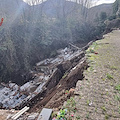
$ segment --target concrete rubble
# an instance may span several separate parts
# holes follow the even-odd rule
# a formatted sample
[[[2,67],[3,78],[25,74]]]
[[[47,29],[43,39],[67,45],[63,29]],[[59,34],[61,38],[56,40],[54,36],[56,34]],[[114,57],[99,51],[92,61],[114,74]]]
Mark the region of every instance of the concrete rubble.
[[[20,111],[17,111],[13,109],[9,110],[5,110],[1,109],[0,112],[0,120],[12,120],[12,116],[19,112]],[[19,120],[36,120],[38,117],[39,113],[28,113],[26,112],[18,118],[16,119]]]
[[[66,63],[64,62],[71,61],[72,63],[72,59],[80,59],[79,57],[82,53],[81,54],[82,50],[81,49],[73,50],[69,48],[65,47],[67,48],[60,50],[58,50],[58,54],[60,54],[55,58],[46,59],[36,64],[35,70],[31,71],[31,72],[33,75],[33,80],[30,81],[21,86],[18,86],[17,84],[9,82],[6,86],[4,83],[1,83],[0,88],[0,107],[3,108],[9,109],[16,108],[22,105],[31,100],[37,95],[44,91],[45,90],[47,85],[49,81],[53,79],[51,78],[54,77],[54,73],[58,70],[57,67],[62,63]],[[63,66],[65,67],[64,64]],[[49,85],[48,86],[49,88]]]

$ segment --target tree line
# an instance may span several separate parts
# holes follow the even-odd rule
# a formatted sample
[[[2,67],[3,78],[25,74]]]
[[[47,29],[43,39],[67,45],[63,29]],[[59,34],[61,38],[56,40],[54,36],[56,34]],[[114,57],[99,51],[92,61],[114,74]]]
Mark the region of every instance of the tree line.
[[[23,84],[24,83],[30,79],[30,77],[28,74],[31,69],[35,64],[37,62],[46,58],[51,57],[55,57],[57,54],[56,50],[60,48],[64,48],[69,44],[67,43],[72,43],[79,44],[91,41],[96,39],[96,37],[100,36],[103,31],[103,29],[101,26],[97,27],[90,24],[87,20],[87,16],[89,9],[91,3],[90,0],[77,0],[74,2],[63,0],[48,0],[46,1],[42,0],[40,5],[34,5],[40,0],[33,0],[31,4],[32,4],[32,6],[26,7],[21,7],[22,5],[20,1],[21,0],[14,0],[14,1],[18,7],[16,8],[20,9],[20,13],[19,14],[13,22],[14,23],[10,24],[5,20],[4,24],[7,24],[7,26],[3,25],[0,28],[0,37],[1,35],[0,42],[0,81],[3,82],[13,81],[19,84]],[[6,15],[6,20],[7,18],[7,14],[3,12],[5,11],[2,9],[2,14]],[[6,1],[5,5],[9,4]],[[46,10],[48,6],[49,10]]]

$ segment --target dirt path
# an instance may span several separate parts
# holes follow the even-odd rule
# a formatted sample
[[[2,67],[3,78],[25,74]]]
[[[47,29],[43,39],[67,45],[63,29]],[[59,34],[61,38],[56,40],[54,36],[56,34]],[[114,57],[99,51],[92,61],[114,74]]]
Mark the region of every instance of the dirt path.
[[[83,81],[78,81],[77,85],[76,86],[76,93],[80,95],[79,96],[75,96],[77,111],[74,115],[81,120],[120,120],[120,30],[116,30],[111,33],[107,34],[103,40],[100,40],[93,44],[89,50],[88,49],[88,54],[87,54],[90,67],[84,72],[85,77]],[[95,52],[97,53],[90,53],[92,52],[96,51]]]

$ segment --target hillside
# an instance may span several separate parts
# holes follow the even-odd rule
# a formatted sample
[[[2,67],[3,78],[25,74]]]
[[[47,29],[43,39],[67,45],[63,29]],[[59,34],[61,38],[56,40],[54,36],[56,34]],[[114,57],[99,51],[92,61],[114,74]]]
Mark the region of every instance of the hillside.
[[[112,15],[113,11],[113,6],[112,8],[113,4],[103,4],[101,5],[100,5],[90,8],[88,14],[88,20],[92,23],[94,24],[95,20],[99,17],[101,12],[106,12],[106,13],[108,17]]]
[[[74,98],[72,93],[70,98],[65,102],[63,106],[60,106],[60,108],[65,109],[63,110],[68,109],[67,114],[60,118],[65,118],[69,119],[70,118],[73,120],[77,118],[83,120],[99,120],[119,120],[120,116],[120,105],[119,107],[120,101],[120,83],[119,79],[120,75],[120,60],[119,62],[120,54],[120,43],[120,30],[116,30],[108,34],[104,35],[104,38],[95,42],[90,46],[86,52],[86,56],[88,63],[89,67],[84,72],[84,77],[81,81],[79,78],[75,88],[76,89],[71,88],[74,92]],[[55,102],[54,99],[50,99],[52,100],[47,105],[51,105],[53,102],[57,104],[58,103],[58,99],[57,98]],[[56,110],[58,111],[57,107],[54,112],[54,116],[56,119]],[[69,97],[69,91],[67,94],[68,94]],[[58,95],[60,92],[56,94]],[[61,116],[62,112],[60,112]]]
[[[36,118],[38,117],[38,114],[41,110],[41,106],[44,105],[48,108],[53,108],[54,113],[51,116],[55,118],[60,116],[58,114],[57,116],[58,111],[60,115],[62,114],[60,110],[61,108],[65,110],[67,109],[67,113],[60,118],[65,118],[69,119],[70,118],[73,120],[85,119],[90,120],[92,119],[97,120],[97,119],[104,120],[119,120],[120,115],[120,111],[119,104],[120,102],[119,97],[120,87],[119,76],[120,68],[119,64],[120,64],[119,58],[120,58],[119,54],[120,50],[119,44],[120,40],[119,41],[120,35],[120,30],[116,30],[108,34],[104,35],[104,38],[95,42],[90,46],[86,52],[86,57],[89,64],[89,67],[84,72],[84,79],[81,75],[81,67],[84,67],[84,63],[80,62],[67,74],[62,78],[60,83],[55,87],[57,88],[53,90],[52,94],[48,94],[51,96],[53,95],[52,99],[47,96],[47,99],[46,99],[38,100],[36,106],[32,107],[31,113],[26,113],[21,116],[20,115],[20,119],[28,120],[29,117]],[[3,119],[4,120],[6,120],[6,118],[9,118],[19,111],[12,110],[12,111],[1,110],[0,115]],[[69,90],[66,85],[70,86],[71,88],[71,82],[73,85],[74,78],[77,82],[76,87]],[[74,92],[70,94],[69,93],[70,90],[73,90]],[[63,103],[64,100],[68,100],[64,103],[64,106]],[[49,99],[49,102],[46,101]],[[77,77],[75,76],[78,75]],[[64,86],[63,88],[61,87]],[[66,90],[64,89],[67,88]]]
[[[29,5],[21,0],[4,0],[6,1],[0,0],[0,17],[3,17],[4,19],[5,24],[3,24],[3,27],[6,28],[9,26],[15,25],[13,26],[15,26],[17,22],[18,25],[18,20],[21,20],[22,18],[23,12],[27,11],[26,10],[29,6]]]
[[[39,113],[44,107],[53,109],[52,117],[68,120],[91,119],[96,120],[100,119],[101,120],[118,120],[120,116],[120,109],[119,105],[120,99],[120,91],[119,74],[120,70],[119,61],[120,56],[119,35],[120,20],[118,3],[114,2],[115,6],[113,8],[113,4],[103,4],[89,9],[85,7],[85,4],[80,5],[79,3],[63,0],[48,0],[40,4],[31,6],[20,0],[10,0],[2,1],[0,0],[0,16],[3,21],[0,25],[0,109],[9,109],[12,111],[6,110],[0,110],[0,116],[3,119],[9,119],[19,110],[25,107],[29,111],[20,117],[21,120],[27,120],[31,119],[31,116],[37,119]],[[112,10],[115,9],[116,11],[113,15]],[[86,6],[90,2],[86,0]],[[102,35],[109,32],[112,31],[110,34]],[[60,110],[59,114],[55,113]],[[108,19],[110,15],[112,19]],[[116,29],[115,32],[111,30]]]
[[[104,4],[93,7],[89,9],[89,10],[81,5],[78,5],[77,3],[69,1],[62,0],[58,2],[57,0],[48,0],[44,2],[41,4],[36,5],[32,6],[30,6],[26,3],[21,0],[9,0],[3,1],[1,0],[1,9],[0,14],[3,18],[4,17],[5,22],[8,23],[10,23],[6,25],[6,26],[11,24],[11,23],[18,22],[19,19],[24,19],[21,17],[26,17],[25,19],[30,22],[31,17],[39,17],[36,19],[40,19],[40,12],[42,11],[46,16],[54,18],[59,17],[66,17],[70,15],[76,14],[77,18],[79,13],[80,16],[78,17],[82,17],[81,12],[80,13],[81,8],[85,10],[87,12],[88,10],[88,19],[90,22],[94,22],[95,18],[99,16],[101,12],[106,12],[109,17],[112,13],[112,4]],[[33,13],[34,11],[34,15]],[[28,19],[29,17],[30,19]],[[32,13],[29,13],[30,12]]]
[[[81,6],[73,2],[63,0],[61,1],[54,0],[54,1],[49,0],[38,5],[32,6],[30,6],[21,0],[9,0],[3,1],[1,0],[0,6],[0,16],[4,18],[4,22],[0,28],[0,57],[1,55],[0,64],[1,64],[0,71],[1,71],[0,75],[1,81],[3,81],[7,83],[9,81],[17,82],[18,84],[22,84],[31,79],[31,74],[30,76],[29,72],[34,65],[41,60],[42,60],[48,57],[55,57],[57,54],[56,50],[67,46],[69,42],[77,42],[81,43],[88,42],[93,38],[91,36],[89,37],[83,35],[83,32],[86,32],[88,35],[92,28],[90,26],[88,32],[84,30],[90,25],[80,24],[80,23],[84,21],[83,15],[79,12],[80,7]],[[86,26],[86,28],[84,29],[79,29],[83,27]],[[88,10],[84,7],[83,6],[84,10]],[[77,33],[81,32],[81,34]]]
[[[97,7],[92,8],[89,10],[83,6],[74,2],[63,0],[60,1],[56,0],[48,0],[42,4],[30,6],[21,0],[9,0],[3,1],[1,0],[0,6],[0,16],[4,18],[4,22],[0,28],[0,58],[1,56],[0,63],[1,64],[0,71],[1,71],[0,75],[1,81],[6,82],[11,81],[15,82],[19,84],[23,84],[28,81],[32,79],[30,72],[33,67],[38,62],[46,58],[53,57],[57,56],[57,50],[68,46],[70,42],[79,46],[93,40],[100,38],[102,33],[104,29],[98,28],[86,20],[87,14],[91,14],[89,20],[95,21],[91,18],[93,18],[99,9],[105,8],[106,12],[110,8],[109,4],[106,10],[106,5],[102,5]],[[99,10],[98,14],[101,12]]]
[[[34,7],[36,10],[37,12],[37,9],[41,9],[42,8],[43,13],[48,16],[51,17],[55,17],[53,18],[60,17],[67,17],[65,16],[71,14],[69,13],[77,12],[80,8],[81,7],[83,6],[71,1],[61,0],[60,1],[56,0],[48,0],[40,4],[34,6]],[[88,8],[83,7],[86,9]]]

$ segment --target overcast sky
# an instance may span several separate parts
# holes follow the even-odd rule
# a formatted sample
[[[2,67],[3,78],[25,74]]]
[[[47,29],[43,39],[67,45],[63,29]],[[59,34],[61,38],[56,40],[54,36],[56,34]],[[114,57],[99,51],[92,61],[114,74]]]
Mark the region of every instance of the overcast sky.
[[[98,4],[108,3],[112,3],[116,1],[114,0],[92,0],[94,1],[93,4],[100,5]],[[26,2],[29,1],[29,2],[33,0],[22,0]],[[74,1],[75,0],[73,0],[73,1]]]
[[[116,1],[114,0],[98,0],[100,1],[96,0],[94,1],[98,1],[97,4],[110,3],[112,3]]]

